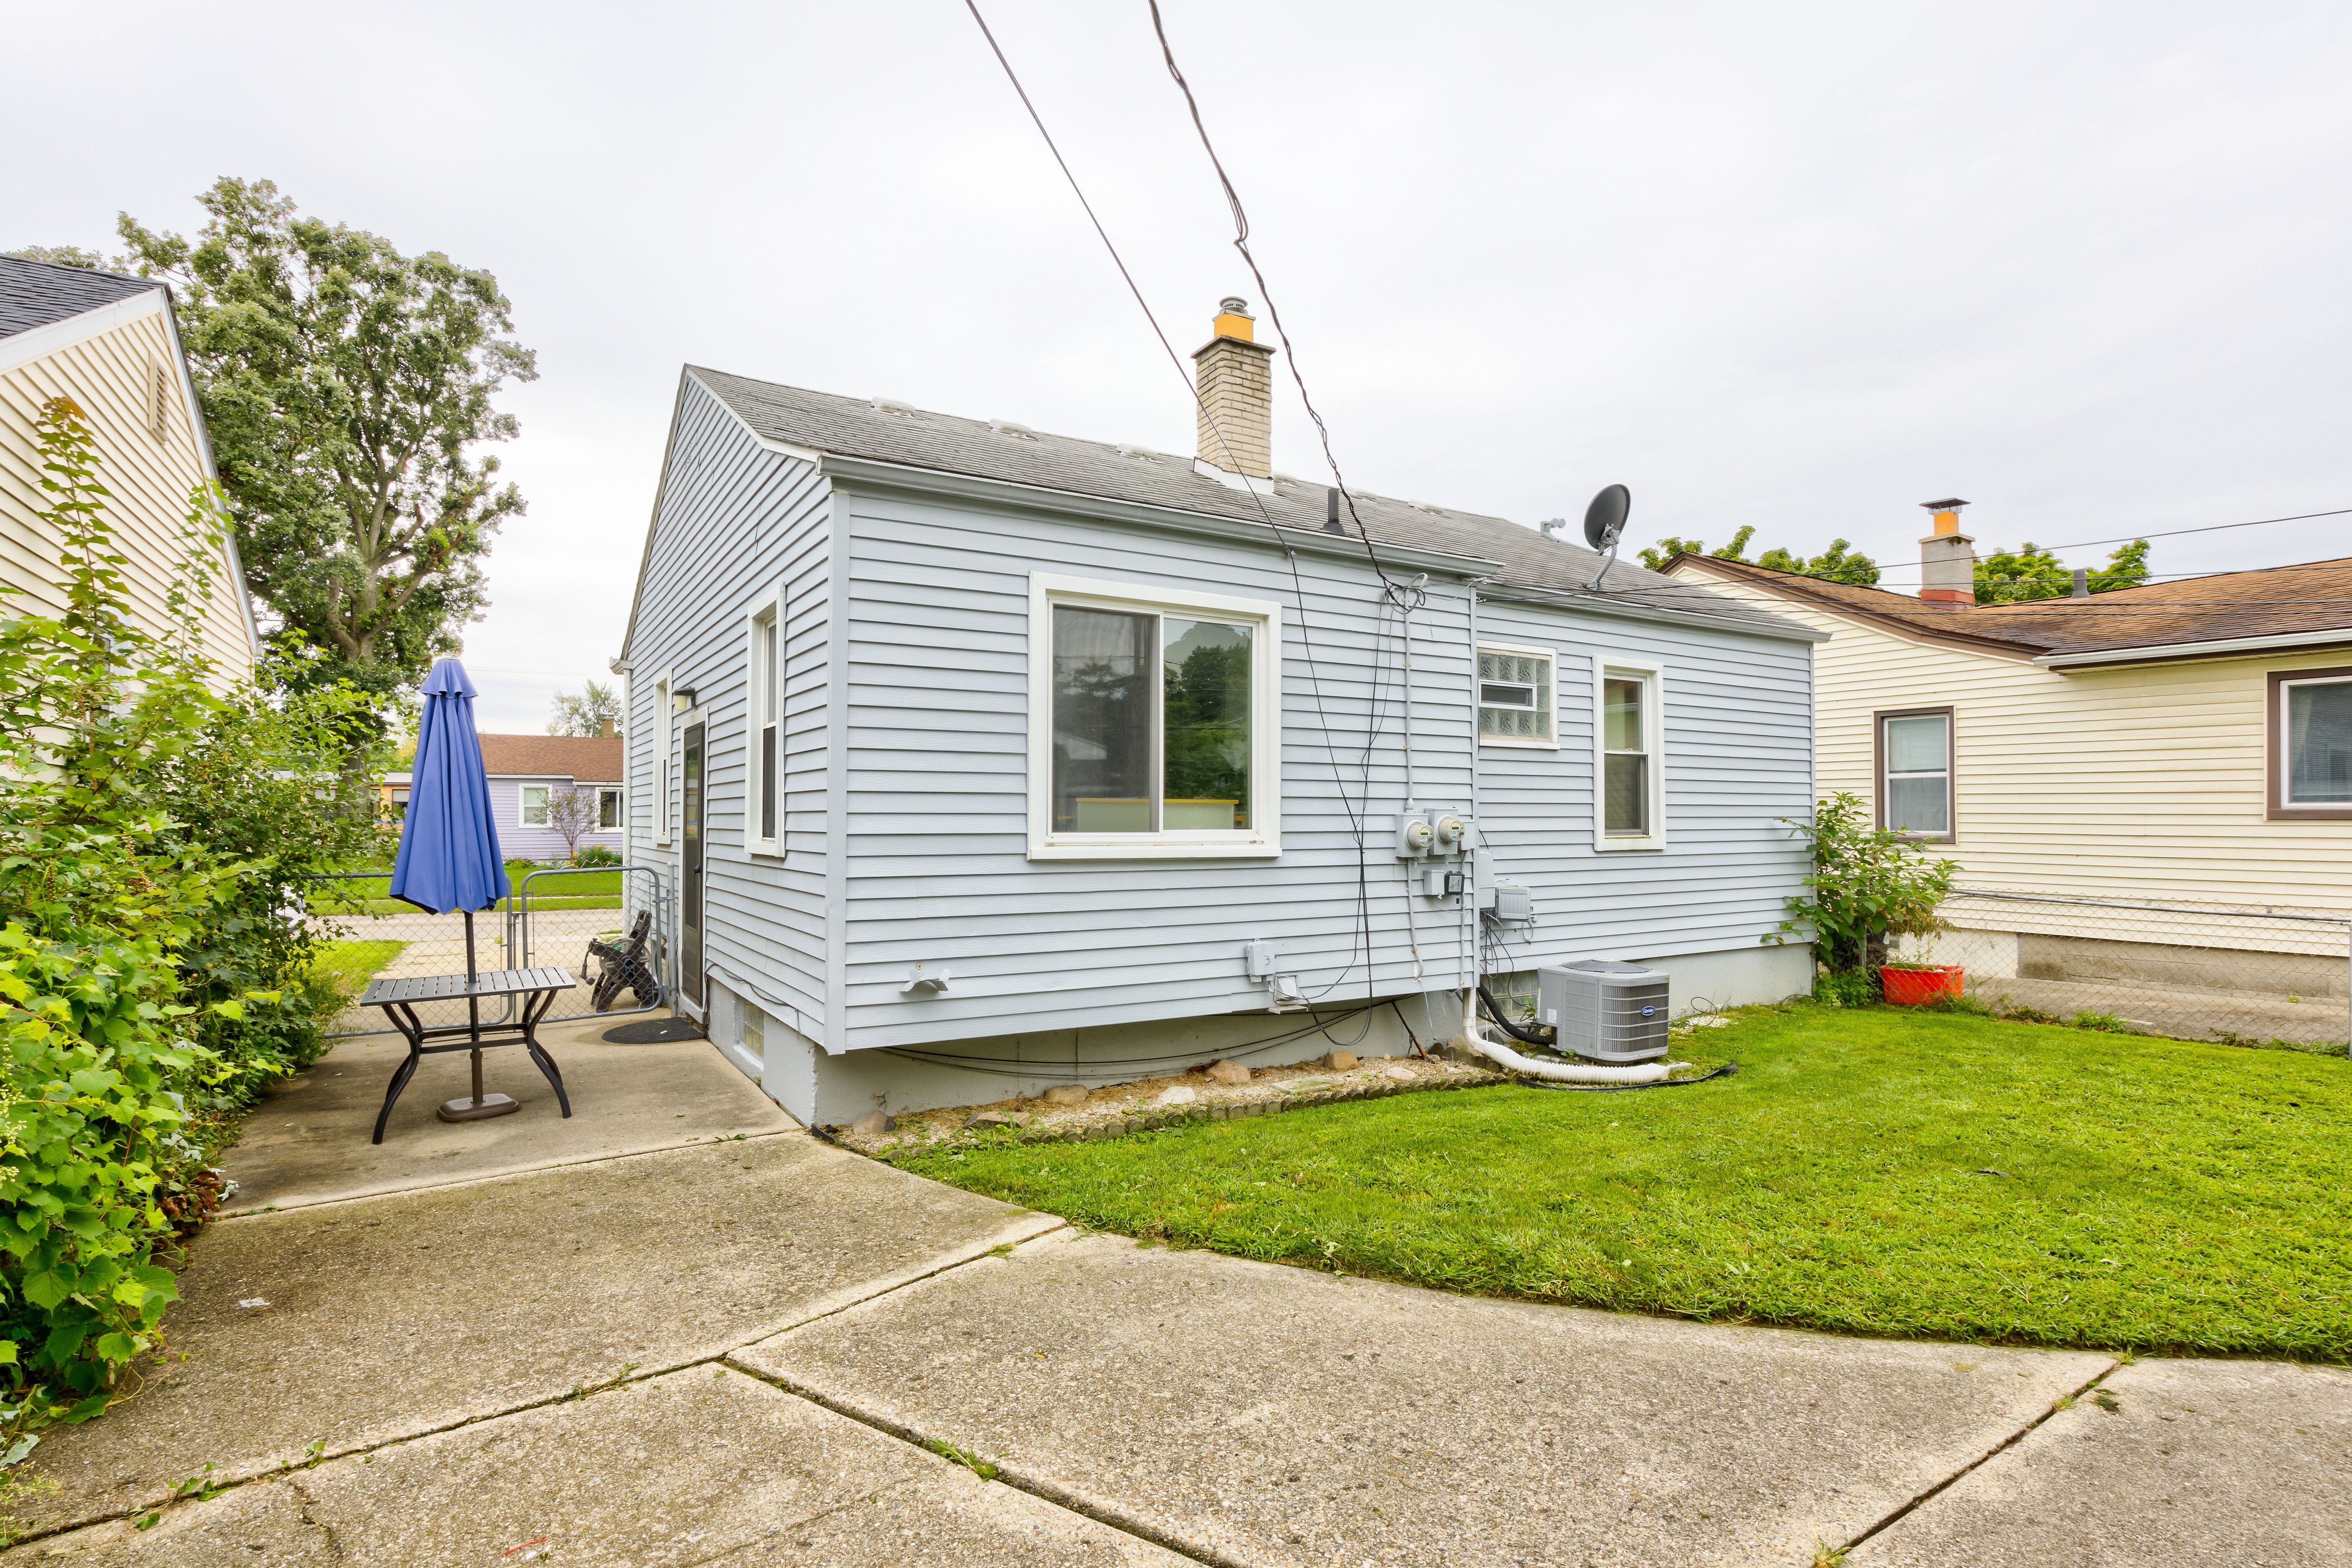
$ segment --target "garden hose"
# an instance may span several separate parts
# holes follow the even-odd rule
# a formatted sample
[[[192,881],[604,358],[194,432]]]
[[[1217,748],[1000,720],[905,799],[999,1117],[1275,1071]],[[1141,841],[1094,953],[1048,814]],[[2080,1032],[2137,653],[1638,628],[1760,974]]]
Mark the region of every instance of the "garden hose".
[[[1737,1062],[1726,1064],[1700,1076],[1685,1079],[1661,1079],[1650,1082],[1615,1085],[1580,1085],[1537,1079],[1528,1081],[1524,1086],[1545,1089],[1578,1092],[1619,1092],[1672,1087],[1684,1087],[1734,1074],[1738,1070]]]

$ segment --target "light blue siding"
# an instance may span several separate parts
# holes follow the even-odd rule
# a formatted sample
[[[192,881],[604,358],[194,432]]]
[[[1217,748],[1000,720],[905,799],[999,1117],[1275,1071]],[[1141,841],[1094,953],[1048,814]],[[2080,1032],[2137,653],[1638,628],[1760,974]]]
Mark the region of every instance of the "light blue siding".
[[[1811,798],[1811,644],[1692,625],[1677,626],[1488,599],[1479,606],[1480,640],[1556,649],[1559,751],[1481,746],[1481,816],[1491,874],[1520,882],[1536,893],[1538,923],[1514,937],[1501,972],[1579,957],[1654,958],[1755,946],[1777,923],[1809,868],[1803,847],[1781,820],[1809,816]],[[1646,659],[1664,666],[1664,783],[1666,849],[1600,852],[1593,845],[1594,728],[1591,686],[1595,658]]]

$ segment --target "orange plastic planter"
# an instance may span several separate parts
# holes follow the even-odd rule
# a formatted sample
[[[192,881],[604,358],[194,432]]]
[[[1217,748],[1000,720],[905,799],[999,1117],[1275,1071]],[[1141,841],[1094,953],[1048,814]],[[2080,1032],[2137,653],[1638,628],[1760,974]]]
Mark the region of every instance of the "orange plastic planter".
[[[1959,966],[1938,966],[1924,969],[1906,969],[1882,966],[1880,970],[1884,997],[1887,1004],[1897,1005],[1920,1005],[1946,998],[1958,999],[1962,994],[1963,967]]]

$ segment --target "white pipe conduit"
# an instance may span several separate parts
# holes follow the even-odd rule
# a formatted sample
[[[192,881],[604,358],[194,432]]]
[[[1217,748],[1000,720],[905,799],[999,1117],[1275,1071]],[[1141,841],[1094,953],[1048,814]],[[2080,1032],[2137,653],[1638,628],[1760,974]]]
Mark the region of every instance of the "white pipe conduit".
[[[1661,1082],[1668,1078],[1670,1064],[1660,1061],[1624,1066],[1606,1066],[1538,1061],[1523,1056],[1484,1034],[1482,1026],[1467,1026],[1459,1041],[1510,1071],[1555,1081],[1592,1084],[1641,1084]]]

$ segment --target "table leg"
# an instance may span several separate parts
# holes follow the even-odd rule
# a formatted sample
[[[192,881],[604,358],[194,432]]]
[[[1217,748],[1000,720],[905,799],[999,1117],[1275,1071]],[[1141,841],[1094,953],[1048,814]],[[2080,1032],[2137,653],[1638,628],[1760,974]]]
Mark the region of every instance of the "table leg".
[[[421,1060],[423,1026],[412,1010],[387,1004],[383,1009],[394,1026],[409,1040],[410,1053],[390,1080],[383,1103],[374,1125],[372,1144],[382,1144],[391,1110],[413,1077]]]
[[[526,1048],[557,1094],[562,1117],[568,1119],[572,1114],[567,1093],[559,1069],[551,1058],[535,1038],[536,1023],[552,1007],[555,993],[548,992],[535,997],[526,1006],[523,1020],[523,1033]]]

